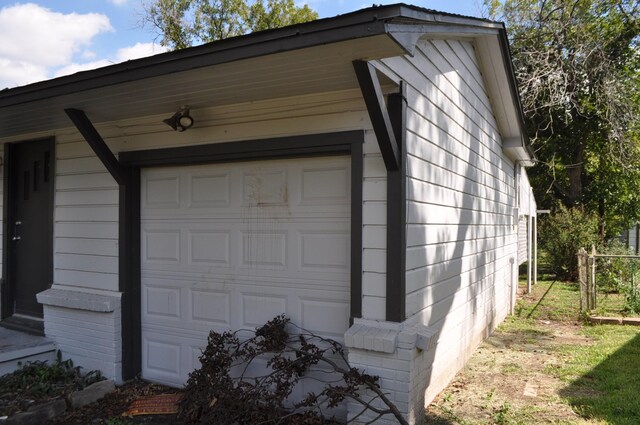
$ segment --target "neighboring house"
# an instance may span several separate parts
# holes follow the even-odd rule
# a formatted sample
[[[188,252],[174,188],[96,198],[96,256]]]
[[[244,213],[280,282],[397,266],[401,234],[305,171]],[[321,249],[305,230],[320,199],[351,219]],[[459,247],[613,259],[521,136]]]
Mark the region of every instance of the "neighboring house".
[[[518,211],[519,216],[518,233],[518,266],[527,262],[527,283],[528,293],[531,289],[531,285],[537,278],[537,206],[529,180],[524,167],[520,166],[516,172],[517,185],[519,188],[518,198],[517,202],[519,206]]]
[[[636,255],[640,254],[640,224],[636,223],[630,228],[623,232],[620,236],[621,241],[630,251]]]
[[[486,336],[503,320],[513,306],[517,279],[519,213],[527,216],[519,198],[524,167],[532,162],[503,24],[404,5],[371,7],[341,16],[211,43],[0,92],[0,143],[4,144],[4,196],[2,316],[5,323],[43,319],[45,334],[75,363],[120,381],[140,374],[146,379],[180,386],[194,367],[209,330],[252,328],[283,312],[304,328],[345,342],[352,365],[381,376],[381,386],[411,422],[423,420],[423,407],[443,388]],[[177,133],[164,122],[186,105],[194,121],[192,128]]]

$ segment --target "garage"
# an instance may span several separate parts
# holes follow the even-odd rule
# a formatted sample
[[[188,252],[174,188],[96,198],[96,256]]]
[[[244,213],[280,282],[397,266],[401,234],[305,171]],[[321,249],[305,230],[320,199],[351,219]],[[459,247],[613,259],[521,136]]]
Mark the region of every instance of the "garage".
[[[351,161],[349,155],[150,168],[141,170],[141,326],[142,376],[147,379],[175,386],[184,385],[190,373],[198,364],[198,357],[210,330],[253,329],[279,314],[286,314],[295,323],[315,333],[341,340],[349,325],[350,307],[350,257]]]

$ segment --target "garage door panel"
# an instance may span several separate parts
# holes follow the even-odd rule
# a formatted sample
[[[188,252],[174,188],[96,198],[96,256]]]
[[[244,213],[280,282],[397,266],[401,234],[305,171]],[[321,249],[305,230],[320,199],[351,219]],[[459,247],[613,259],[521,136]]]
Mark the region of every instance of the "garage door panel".
[[[334,205],[349,205],[350,201],[350,191],[349,189],[350,173],[349,169],[347,165],[340,167],[328,167],[324,168],[312,167],[302,169],[301,174],[301,191],[302,189],[300,204],[301,206],[310,205],[315,205],[328,202]]]
[[[277,269],[285,269],[287,266],[287,232],[254,231],[248,230],[241,232],[242,260],[240,267],[254,269],[266,269],[270,270]]]
[[[163,210],[180,208],[180,181],[179,176],[173,175],[169,175],[159,174],[161,175],[150,176],[145,179],[141,197],[144,210],[159,209]]]
[[[246,328],[251,329],[262,325],[276,316],[287,313],[287,296],[264,294],[242,294],[242,328]]]
[[[226,327],[230,326],[231,296],[229,292],[194,289],[189,289],[188,293],[190,309],[189,310],[191,321],[205,322],[212,325],[222,325]]]
[[[348,272],[350,263],[350,235],[344,233],[344,232],[312,230],[298,231],[298,246],[300,247],[299,256],[299,269],[313,271],[333,271]]]
[[[179,264],[181,259],[181,233],[179,229],[169,229],[163,228],[162,230],[158,229],[142,229],[142,242],[141,246],[143,263]]]
[[[301,327],[314,333],[332,338],[342,342],[344,335],[344,323],[349,321],[349,304],[341,300],[313,299],[307,299],[303,298],[300,300],[301,312]]]
[[[230,197],[231,190],[230,185],[230,173],[199,173],[194,175],[189,176],[190,195],[187,204],[187,208],[217,208],[231,208]]]
[[[180,373],[181,355],[182,347],[180,343],[167,341],[166,336],[149,334],[143,340],[143,356],[147,369],[160,379],[164,379],[170,382],[174,382],[180,379]]]
[[[315,333],[341,340],[349,324],[350,292],[350,161],[348,157],[329,157],[150,169],[142,171],[141,239],[143,378],[178,386],[185,383],[189,372],[195,367],[210,330],[253,329],[280,314],[286,314],[295,323]]]
[[[176,287],[160,287],[151,285],[147,285],[145,288],[142,301],[143,305],[143,310],[148,317],[159,316],[163,318],[180,319],[181,317],[181,289]]]
[[[188,265],[194,265],[228,267],[230,266],[231,233],[227,231],[206,230],[189,228],[187,231],[188,245]]]
[[[270,169],[259,171],[247,171],[243,172],[242,183],[243,205],[249,207],[254,206],[258,206],[262,207],[271,206],[285,205],[289,203],[288,194],[288,185],[287,172],[282,169]]]

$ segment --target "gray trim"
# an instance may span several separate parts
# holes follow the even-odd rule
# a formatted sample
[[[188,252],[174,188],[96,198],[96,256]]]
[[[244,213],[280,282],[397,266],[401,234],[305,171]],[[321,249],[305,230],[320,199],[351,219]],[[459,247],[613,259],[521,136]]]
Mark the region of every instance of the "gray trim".
[[[387,170],[387,209],[386,294],[386,321],[403,322],[406,317],[406,206],[407,199],[406,194],[406,148],[405,144],[407,99],[406,98],[406,83],[400,82],[400,93],[388,94],[388,109],[398,146],[400,164],[398,170]]]
[[[2,277],[0,291],[0,320],[7,318],[12,314],[13,307],[11,302],[12,298],[11,290],[8,277],[9,269],[8,265],[9,261],[8,239],[9,229],[8,223],[12,218],[8,207],[9,203],[9,193],[10,189],[9,182],[9,176],[12,171],[10,162],[6,161],[11,157],[11,144],[4,144],[3,165],[4,163],[3,172],[3,230],[2,247],[3,251],[2,258]]]
[[[86,115],[82,110],[70,108],[64,111],[84,138],[97,156],[119,185],[125,184],[125,171],[109,148]]]
[[[121,328],[123,369],[122,369],[123,379],[131,379],[138,375],[141,369],[141,303],[140,266],[140,171],[139,167],[125,166],[125,184],[119,186],[119,290],[122,294],[121,307]]]
[[[2,246],[3,250],[2,259],[2,275],[0,293],[0,320],[8,319],[14,314],[12,280],[12,265],[13,259],[10,241],[14,229],[8,224],[14,221],[14,208],[12,199],[15,191],[15,185],[11,184],[11,176],[14,171],[13,158],[13,147],[19,143],[40,142],[46,142],[50,144],[51,157],[50,172],[52,182],[48,204],[49,224],[49,234],[45,236],[50,247],[50,254],[44,266],[50,270],[50,283],[53,284],[54,252],[54,242],[53,238],[54,226],[56,163],[56,143],[54,137],[39,138],[23,140],[13,143],[4,144],[3,169],[3,235]],[[36,326],[41,327],[43,322],[37,321]],[[38,330],[43,334],[43,329]]]
[[[532,165],[536,158],[528,137],[526,123],[520,98],[515,72],[511,58],[512,57],[507,33],[503,23],[498,32],[498,39],[500,44],[500,48],[506,73],[510,77],[507,82],[509,85],[512,96],[514,107],[518,113],[519,121],[518,123],[522,137],[520,144],[522,148],[526,149],[527,153],[529,154]]]
[[[141,300],[140,249],[140,171],[142,167],[173,165],[190,165],[208,163],[240,161],[345,154],[351,155],[351,290],[351,321],[356,317],[361,317],[362,307],[362,211],[363,153],[364,131],[342,132],[224,143],[138,151],[124,152],[119,155],[121,164],[129,170],[126,184],[120,186],[120,247],[119,258],[120,290],[122,294],[122,311],[123,379],[132,378],[141,371],[141,326],[140,305]]]
[[[399,165],[401,160],[397,142],[385,103],[384,98],[377,74],[377,71],[369,62],[359,60],[352,62],[367,109],[380,149],[387,171],[394,171],[399,169]]]
[[[400,3],[395,5],[375,6],[338,16],[222,40],[194,47],[130,61],[105,67],[11,89],[0,90],[0,108],[127,82],[255,57],[387,33],[386,23],[414,24],[428,22],[442,24],[474,26],[485,28],[494,28],[498,24],[488,20],[441,12]]]

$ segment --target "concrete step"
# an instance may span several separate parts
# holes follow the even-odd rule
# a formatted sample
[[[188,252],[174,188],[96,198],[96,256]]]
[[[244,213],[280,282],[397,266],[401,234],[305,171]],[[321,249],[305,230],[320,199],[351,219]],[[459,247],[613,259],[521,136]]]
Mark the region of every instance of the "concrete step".
[[[43,336],[39,336],[0,327],[0,376],[17,370],[22,364],[35,361],[48,361],[50,364],[55,358],[55,346],[52,341]]]

